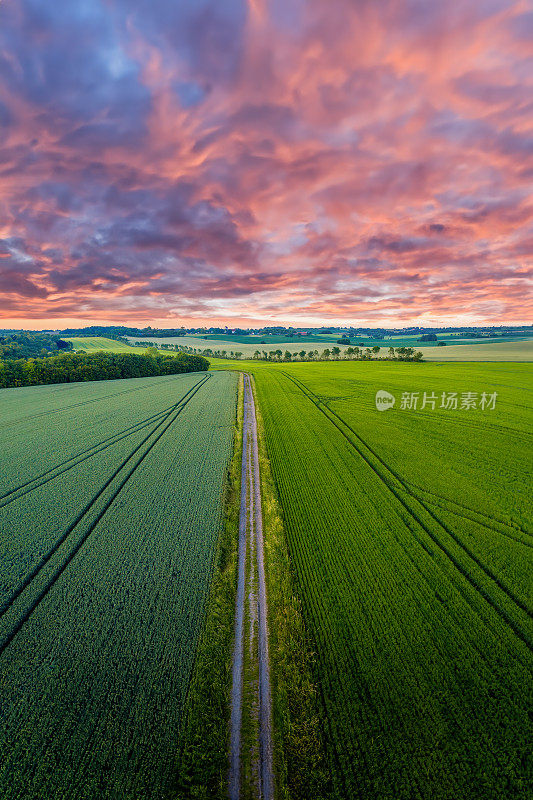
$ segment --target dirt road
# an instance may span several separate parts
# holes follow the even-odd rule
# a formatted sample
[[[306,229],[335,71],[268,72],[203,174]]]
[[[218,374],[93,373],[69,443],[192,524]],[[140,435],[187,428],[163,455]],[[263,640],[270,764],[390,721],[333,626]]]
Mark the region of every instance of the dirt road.
[[[239,528],[238,576],[235,621],[235,639],[232,674],[229,789],[230,800],[240,800],[244,797],[252,797],[261,800],[274,800],[271,689],[269,665],[266,586],[264,560],[264,551],[257,428],[254,399],[249,375],[244,375],[244,405],[240,519]]]

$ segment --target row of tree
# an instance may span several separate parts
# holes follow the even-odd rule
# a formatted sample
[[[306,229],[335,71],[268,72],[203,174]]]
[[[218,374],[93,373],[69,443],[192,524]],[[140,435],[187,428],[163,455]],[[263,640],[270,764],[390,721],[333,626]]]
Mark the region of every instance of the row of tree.
[[[200,355],[188,355],[182,352],[172,356],[154,350],[149,353],[115,353],[102,351],[90,354],[70,353],[44,358],[34,358],[0,361],[0,388],[5,388],[34,385],[145,377],[208,370],[209,362]]]
[[[326,348],[320,352],[316,350],[302,350],[295,352],[279,349],[267,351],[256,350],[253,355],[253,359],[279,362],[302,361],[353,360],[369,360],[376,358],[388,360],[421,361],[423,357],[423,353],[410,347],[389,347],[385,356],[379,356],[382,348],[376,345],[371,348],[348,347],[343,351],[338,347]],[[239,351],[231,351],[206,348],[195,348],[184,345],[161,344],[160,348],[166,350],[173,350],[190,353],[199,354],[205,357],[214,357],[240,360],[244,354]],[[138,346],[147,346],[149,342],[140,342]]]
[[[75,337],[79,336],[102,337],[116,339],[118,340],[123,337],[132,336],[171,337],[177,337],[185,335],[188,330],[184,328],[176,329],[165,329],[153,328],[149,326],[145,328],[140,328],[121,326],[90,326],[83,328],[68,328],[58,332],[63,336],[70,336]]]

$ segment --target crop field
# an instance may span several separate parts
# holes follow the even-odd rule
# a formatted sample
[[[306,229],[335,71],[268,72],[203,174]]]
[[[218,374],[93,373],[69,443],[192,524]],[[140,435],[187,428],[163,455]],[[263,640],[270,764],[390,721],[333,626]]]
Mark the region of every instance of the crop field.
[[[469,336],[466,334],[453,334],[442,332],[444,333],[437,333],[437,342],[434,341],[418,342],[419,334],[415,335],[393,336],[382,341],[382,344],[397,346],[430,347],[438,347],[438,341],[442,341],[451,346],[465,346],[495,344],[504,344],[517,342],[532,341],[531,335],[526,332],[494,337],[487,336],[481,337]],[[374,344],[379,344],[379,341],[369,340]]]
[[[453,343],[445,347],[431,347],[421,348],[425,359],[435,361],[481,361],[493,362],[504,361],[529,362],[533,361],[533,339],[525,339],[520,341],[492,342],[485,342],[457,344]]]
[[[123,353],[124,352],[143,352],[140,348],[127,345],[122,342],[104,337],[64,337],[65,341],[71,342],[75,350],[84,350],[88,353],[100,351]]]
[[[170,796],[176,779],[181,719],[201,630],[221,521],[221,500],[232,449],[235,418],[237,377],[229,373],[195,373],[185,375],[1,390],[0,547],[0,796],[5,800],[24,798],[157,798]]]
[[[408,364],[352,363],[274,365],[251,363],[266,432],[267,446],[282,507],[290,556],[316,656],[318,681],[328,723],[328,737],[333,754],[336,797],[390,800],[524,800],[531,795],[527,777],[532,679],[531,568],[532,529],[529,475],[531,384],[530,367],[520,364]],[[396,397],[394,408],[378,412],[374,398],[380,388]],[[440,407],[442,392],[459,394],[459,407]],[[416,409],[401,406],[404,393],[419,395]],[[480,408],[482,393],[497,395],[494,408]],[[476,392],[475,408],[461,408],[461,397]],[[437,400],[421,408],[424,391]]]

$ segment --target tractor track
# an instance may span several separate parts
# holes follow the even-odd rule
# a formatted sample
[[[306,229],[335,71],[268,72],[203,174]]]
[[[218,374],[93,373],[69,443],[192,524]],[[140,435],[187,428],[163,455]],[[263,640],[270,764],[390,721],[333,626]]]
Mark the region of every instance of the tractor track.
[[[83,462],[126,438],[142,430],[155,422],[160,417],[167,413],[172,411],[176,404],[172,404],[158,413],[138,422],[119,432],[108,437],[47,470],[34,478],[12,489],[0,496],[0,509],[38,488]]]
[[[451,501],[445,499],[441,502],[433,496],[425,501],[425,502],[445,512],[474,523],[479,526],[484,528],[499,536],[504,536],[513,541],[529,548],[533,548],[533,543],[526,541],[518,536],[503,530],[500,530],[486,521],[477,519],[473,515],[477,513],[464,507],[460,510],[448,507],[444,504]],[[526,536],[531,536],[524,531],[518,531],[518,533],[522,532]],[[470,510],[470,513],[464,513]]]
[[[281,372],[298,388],[339,431],[380,480],[398,500],[405,510],[416,522],[448,559],[463,577],[487,602],[499,615],[515,634],[529,649],[533,651],[533,645],[529,637],[487,591],[481,587],[455,555],[439,539],[410,507],[394,485],[393,479],[408,497],[416,501],[442,530],[449,535],[452,539],[476,565],[486,577],[494,583],[513,603],[529,617],[533,616],[531,610],[504,585],[460,540],[409,488],[396,472],[386,464],[378,454],[335,412],[328,407],[328,414],[318,398],[304,383],[283,371]],[[342,428],[341,424],[367,449],[383,468],[383,473],[375,466],[364,452]],[[461,592],[466,601],[471,605],[467,597]],[[339,421],[332,419],[329,413]]]
[[[453,514],[466,516],[464,517],[493,530],[494,532],[509,536],[513,538],[512,534],[508,534],[504,531],[499,530],[493,525],[495,523],[504,527],[508,528],[515,533],[520,533],[531,538],[533,534],[520,527],[520,526],[511,524],[495,517],[493,517],[464,505],[443,495],[438,494],[409,481],[404,482],[413,490],[420,491],[434,499],[428,499],[428,501],[437,504],[437,500],[452,505],[461,510],[457,511],[449,509]],[[467,512],[483,519],[485,522],[479,522],[475,518],[471,518],[462,512]],[[532,545],[520,539],[515,539],[528,547]]]
[[[24,580],[7,601],[5,601],[0,612],[0,618],[6,614],[20,596],[31,584],[87,514],[122,471],[149,439],[161,428],[153,440],[126,473],[89,526],[62,562],[58,565],[35,598],[9,631],[0,641],[0,655],[1,655],[47,595],[59,578],[67,568],[126,484],[146,457],[196,394],[211,376],[207,374],[200,379],[172,408],[120,465],[67,529]]]

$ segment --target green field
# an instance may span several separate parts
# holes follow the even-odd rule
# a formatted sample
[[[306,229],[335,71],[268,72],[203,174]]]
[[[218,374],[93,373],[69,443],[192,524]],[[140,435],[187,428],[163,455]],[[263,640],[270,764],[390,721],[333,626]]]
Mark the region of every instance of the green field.
[[[332,774],[334,800],[530,800],[527,773],[533,662],[531,555],[533,536],[530,471],[531,366],[525,363],[379,362],[279,363],[211,359],[211,372],[0,390],[0,688],[1,730],[0,797],[11,800],[47,797],[141,800],[226,796],[226,726],[233,629],[240,452],[233,449],[238,369],[253,373],[260,416],[266,542],[279,786],[285,800],[326,800],[327,775]],[[392,409],[377,411],[375,397],[380,389],[396,398]],[[478,351],[527,346],[519,342],[471,345]],[[230,473],[232,502],[222,506]],[[439,349],[468,351],[468,345]]]
[[[156,345],[164,344],[174,346],[183,346],[197,349],[199,353],[206,349],[210,349],[213,351],[225,351],[229,358],[232,351],[237,351],[242,353],[246,358],[252,358],[254,353],[257,349],[261,349],[260,345],[242,343],[223,339],[212,339],[190,335],[189,336],[171,337],[127,337],[132,343],[139,342],[150,342]],[[304,349],[307,351],[315,348],[314,344],[303,344],[296,349],[300,350]],[[272,345],[271,349],[278,349],[279,345]],[[321,349],[327,346],[322,344]]]
[[[104,337],[65,337],[65,341],[68,341],[72,343],[74,350],[83,350],[89,353],[100,351],[123,353],[124,352],[143,352],[140,348],[127,345],[122,342]]]
[[[351,363],[272,365],[251,362],[245,367],[254,372],[272,468],[283,511],[285,534],[307,625],[317,656],[317,678],[326,715],[338,798],[505,800],[530,797],[526,764],[531,732],[527,710],[531,708],[533,630],[531,623],[531,484],[527,481],[530,446],[531,369],[523,364],[449,364]],[[495,409],[440,408],[442,393],[464,393],[497,393]],[[403,392],[436,397],[435,408],[400,409]],[[379,388],[396,396],[395,408],[377,412],[374,397]]]
[[[235,374],[197,374],[1,390],[0,446],[2,450],[0,514],[0,685],[2,725],[0,736],[0,796],[5,800],[24,798],[155,798],[172,796],[178,763],[180,727],[212,573],[213,559],[221,526],[221,503],[233,441],[237,380]]]
[[[476,361],[505,362],[509,361],[524,362],[533,361],[533,339],[524,339],[526,340],[491,343],[493,342],[480,342],[476,344],[470,344],[466,343],[459,345],[452,344],[445,347],[423,347],[424,359],[435,361]]]
[[[533,341],[530,333],[526,333],[506,336],[490,337],[476,337],[465,334],[445,333],[437,333],[437,342],[418,342],[419,335],[403,336],[393,336],[382,341],[382,344],[397,346],[430,347],[437,347],[439,341],[447,342],[445,344],[455,346],[497,344],[501,344],[526,341]],[[379,344],[379,341],[371,342]]]

